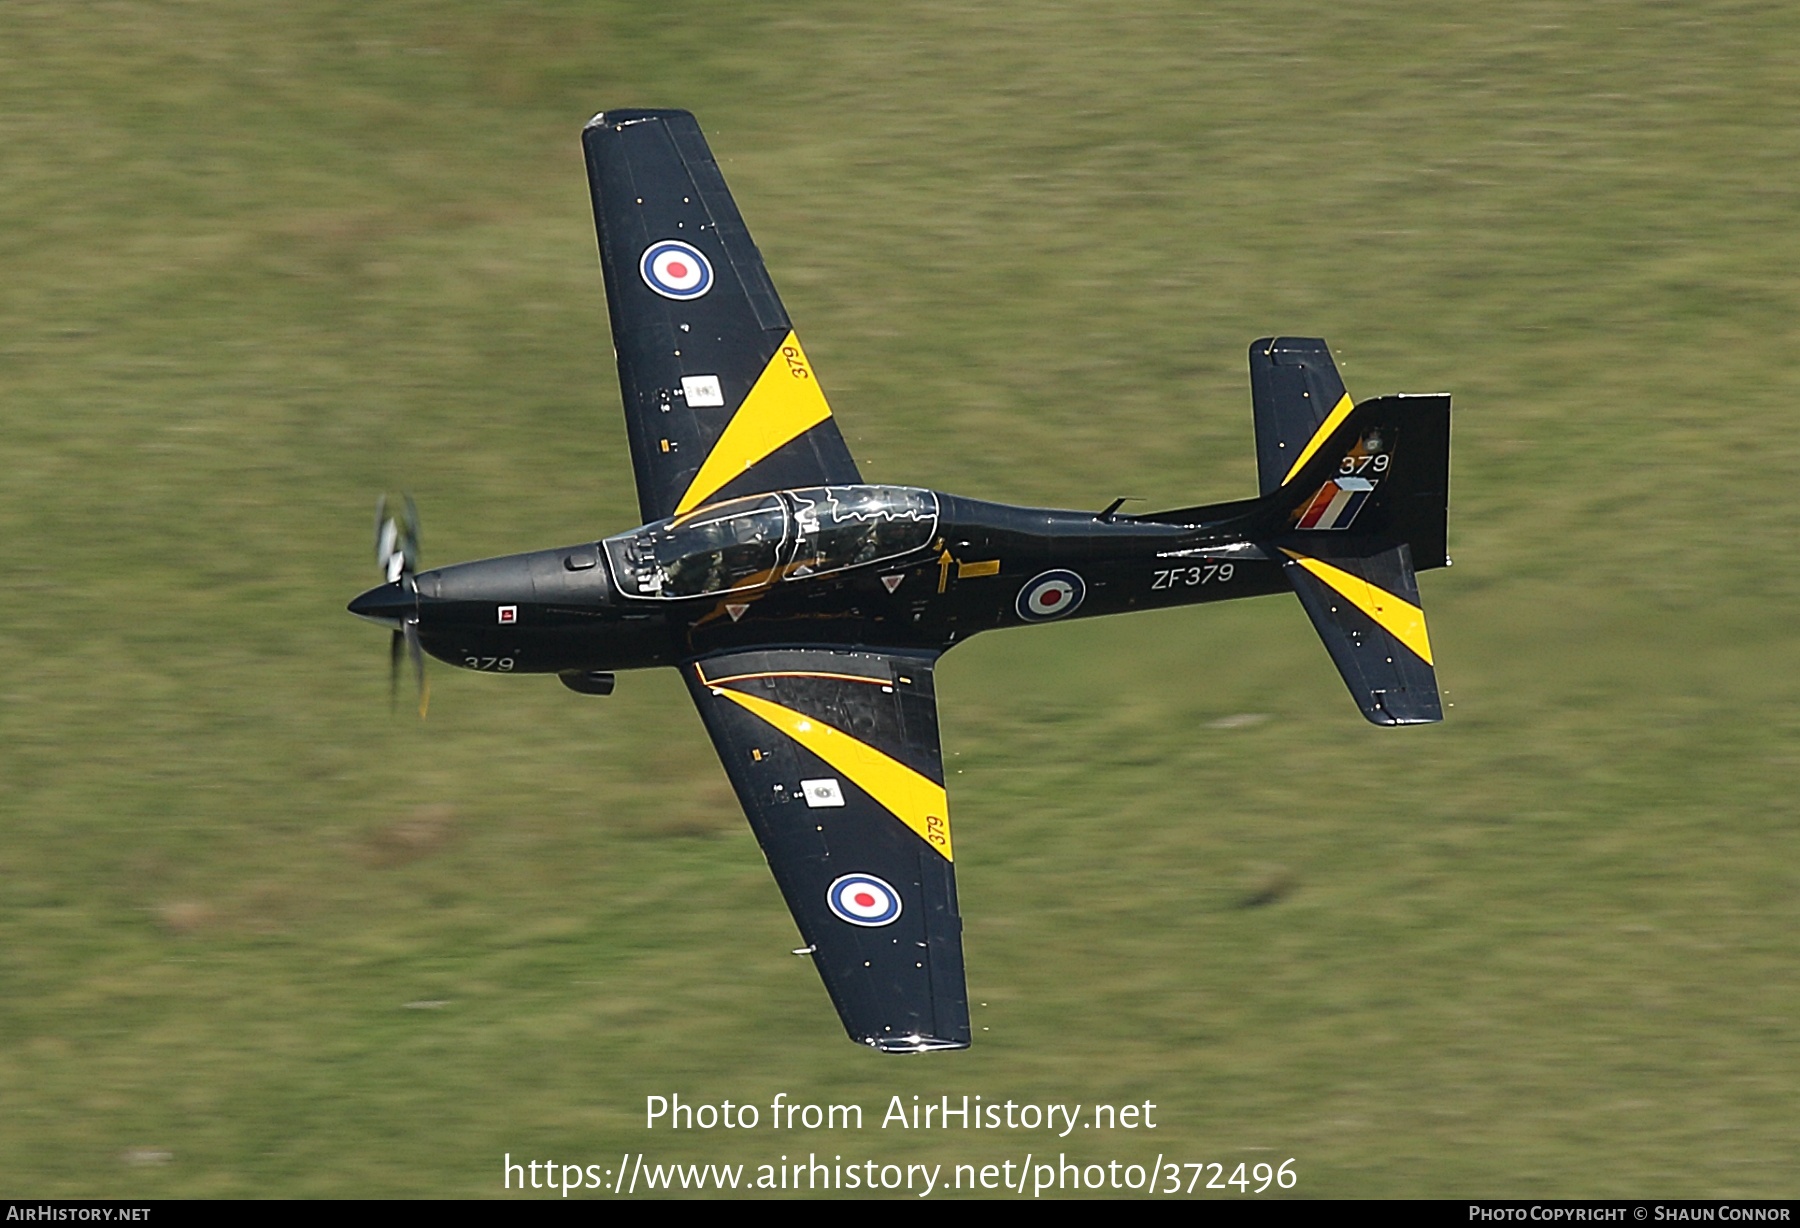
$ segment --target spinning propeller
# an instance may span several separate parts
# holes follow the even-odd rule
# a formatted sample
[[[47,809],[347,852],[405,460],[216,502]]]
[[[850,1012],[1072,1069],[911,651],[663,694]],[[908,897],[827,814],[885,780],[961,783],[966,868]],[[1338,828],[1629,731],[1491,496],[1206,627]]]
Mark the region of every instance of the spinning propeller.
[[[418,567],[419,523],[416,507],[410,495],[404,496],[404,511],[399,517],[387,516],[387,499],[384,494],[378,500],[375,518],[377,563],[386,583],[398,586],[397,597],[411,596],[415,604],[410,615],[401,608],[393,611],[395,616],[384,619],[394,625],[390,649],[390,704],[396,703],[403,656],[409,656],[412,663],[420,717],[425,717],[429,701],[429,687],[425,676],[423,654],[419,639],[414,576]]]

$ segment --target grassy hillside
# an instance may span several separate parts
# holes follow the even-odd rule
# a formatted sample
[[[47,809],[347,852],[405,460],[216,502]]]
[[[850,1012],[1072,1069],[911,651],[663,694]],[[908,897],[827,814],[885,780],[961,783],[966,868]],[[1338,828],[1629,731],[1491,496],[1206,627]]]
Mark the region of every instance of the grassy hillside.
[[[114,3],[0,7],[0,407],[0,1187],[14,1196],[498,1195],[502,1154],[612,1166],[621,1152],[756,1164],[810,1151],[885,1162],[991,1163],[1062,1149],[1083,1160],[1296,1161],[1299,1195],[1789,1195],[1800,1150],[1799,913],[1800,646],[1793,632],[1800,269],[1800,19],[1779,6],[1505,3],[1479,11],[1409,0],[1360,17],[1297,4],[967,5],[288,4]],[[1328,336],[1353,393],[1454,391],[1453,567],[1422,582],[1450,714],[1441,728],[1366,728],[1295,602],[1277,599],[989,635],[950,654],[938,674],[978,1045],[964,1054],[894,1061],[847,1044],[677,678],[633,674],[604,702],[537,681],[436,672],[429,722],[389,715],[383,637],[342,610],[372,580],[368,518],[378,491],[413,491],[433,564],[613,533],[636,520],[577,133],[590,113],[614,105],[684,106],[699,115],[867,475],[987,498],[1096,508],[1124,493],[1164,506],[1248,494],[1255,484],[1244,347],[1269,332]],[[1155,1133],[903,1133],[874,1125],[892,1094],[1159,1104]],[[646,1095],[861,1104],[862,1132],[646,1132]]]

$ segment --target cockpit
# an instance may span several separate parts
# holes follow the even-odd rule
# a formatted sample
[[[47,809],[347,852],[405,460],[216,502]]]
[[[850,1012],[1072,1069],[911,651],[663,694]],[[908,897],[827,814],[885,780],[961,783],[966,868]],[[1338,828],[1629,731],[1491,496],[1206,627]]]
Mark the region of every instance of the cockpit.
[[[761,588],[782,580],[803,578],[890,560],[928,546],[936,533],[939,510],[934,492],[888,485],[807,488],[726,501],[604,540],[604,545],[621,593],[642,598],[679,599]]]

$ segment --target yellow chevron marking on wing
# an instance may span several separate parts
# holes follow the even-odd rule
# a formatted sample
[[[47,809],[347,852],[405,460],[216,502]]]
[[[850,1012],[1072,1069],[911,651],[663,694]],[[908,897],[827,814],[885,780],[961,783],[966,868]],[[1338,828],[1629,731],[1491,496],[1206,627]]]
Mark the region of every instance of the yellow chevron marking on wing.
[[[953,860],[946,791],[943,787],[877,749],[819,720],[757,696],[717,687],[712,693],[724,696],[792,738],[849,779],[899,819],[948,860]]]
[[[1434,665],[1422,609],[1353,574],[1318,560],[1284,549],[1284,553],[1371,618],[1429,665]]]
[[[790,331],[720,436],[674,510],[677,517],[698,506],[746,470],[814,426],[830,418],[831,411],[794,332]]]
[[[1302,467],[1324,443],[1331,434],[1351,411],[1353,407],[1349,394],[1345,393],[1316,431],[1282,480],[1283,485],[1292,480]]]

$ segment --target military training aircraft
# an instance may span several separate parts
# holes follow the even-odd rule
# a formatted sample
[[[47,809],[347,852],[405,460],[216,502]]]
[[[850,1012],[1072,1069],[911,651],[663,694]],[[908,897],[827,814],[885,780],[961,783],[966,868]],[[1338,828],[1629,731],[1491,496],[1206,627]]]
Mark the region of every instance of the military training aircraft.
[[[1442,714],[1415,572],[1445,566],[1450,396],[1389,396],[1352,404],[1322,340],[1286,338],[1255,341],[1250,360],[1260,497],[1148,514],[1009,507],[915,487],[865,484],[696,120],[681,110],[624,110],[595,116],[583,136],[642,526],[599,540],[418,572],[416,514],[376,518],[384,583],[355,598],[349,611],[391,628],[394,676],[409,652],[422,688],[422,652],[474,671],[556,674],[574,692],[610,694],[617,671],[669,665],[680,670],[849,1037],[887,1053],[963,1048],[971,1042],[952,842],[934,694],[934,663],[950,647],[983,630],[1295,591],[1366,719],[1385,726],[1438,721]]]

